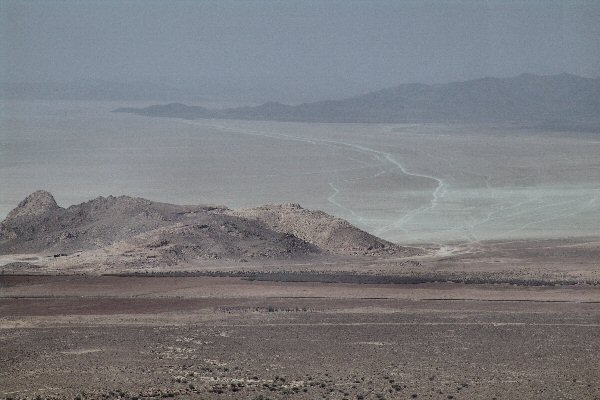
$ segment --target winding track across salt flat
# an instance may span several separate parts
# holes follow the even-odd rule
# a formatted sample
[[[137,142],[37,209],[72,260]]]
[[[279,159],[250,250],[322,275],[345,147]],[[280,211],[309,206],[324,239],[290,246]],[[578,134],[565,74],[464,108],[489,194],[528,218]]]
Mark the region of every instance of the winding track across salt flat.
[[[350,157],[354,161],[361,164],[355,168],[331,171],[336,178],[326,182],[332,191],[326,201],[342,211],[352,222],[378,236],[389,237],[402,232],[406,237],[411,237],[408,233],[418,229],[417,218],[420,223],[431,224],[439,216],[431,214],[448,194],[450,184],[447,178],[409,169],[391,153],[363,145],[341,140],[326,139],[228,126],[214,121],[183,121],[187,124],[215,129],[226,133],[300,142],[312,145],[320,145],[340,148],[369,157],[372,163]],[[485,184],[485,199],[492,202],[490,209],[481,216],[469,215],[462,220],[449,220],[443,225],[444,215],[440,214],[440,220],[433,225],[429,225],[434,232],[427,241],[442,247],[445,236],[472,244],[477,244],[486,239],[486,232],[483,226],[493,222],[496,236],[504,237],[514,235],[527,237],[529,228],[564,218],[572,218],[582,213],[592,212],[597,206],[600,189],[588,188],[582,195],[566,199],[534,191],[526,192],[514,199],[506,198],[507,204],[502,204],[503,198],[509,192],[497,191],[490,183],[491,176],[480,175]],[[339,173],[344,172],[369,169],[378,171],[368,175],[377,177],[395,170],[407,176],[426,180],[435,184],[432,189],[429,202],[409,210],[398,208],[390,214],[391,218],[375,221],[365,214],[347,205],[340,198],[342,191],[340,184],[352,179],[339,179]],[[453,165],[452,161],[437,154],[433,155],[424,150],[423,155],[432,158],[433,162],[442,160],[447,167]],[[476,171],[470,169],[462,171],[466,175],[479,175]],[[459,197],[450,200],[453,202],[469,200]],[[460,166],[452,167],[453,172],[461,171]],[[390,193],[397,189],[389,187]]]
[[[393,230],[407,230],[403,227],[416,216],[423,214],[435,208],[438,204],[440,199],[444,197],[447,191],[448,185],[444,180],[438,177],[426,174],[409,171],[405,166],[395,159],[391,153],[385,152],[361,145],[345,142],[326,139],[312,139],[298,136],[276,133],[272,133],[253,130],[241,129],[229,127],[213,123],[204,123],[196,121],[190,121],[186,120],[185,123],[197,126],[202,126],[220,130],[228,133],[266,137],[275,139],[297,141],[315,145],[318,144],[343,147],[360,153],[369,155],[379,162],[385,162],[390,164],[399,170],[405,175],[434,181],[436,185],[432,193],[431,199],[429,204],[417,208],[408,212],[401,217],[387,225],[375,229],[374,234],[380,235]],[[352,215],[356,221],[366,226],[371,227],[366,221],[365,217],[338,202],[335,198],[340,190],[330,181],[329,186],[333,189],[334,193],[327,198],[328,202],[348,213]]]

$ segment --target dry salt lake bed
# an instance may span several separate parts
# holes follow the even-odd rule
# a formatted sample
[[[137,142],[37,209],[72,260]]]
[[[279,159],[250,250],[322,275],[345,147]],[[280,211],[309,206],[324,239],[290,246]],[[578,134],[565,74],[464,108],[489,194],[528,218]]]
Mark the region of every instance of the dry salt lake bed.
[[[60,205],[67,206],[101,195],[126,194],[181,204],[215,203],[238,207],[271,203],[294,202],[344,218],[361,228],[392,241],[406,243],[478,243],[485,240],[544,239],[600,235],[600,133],[550,132],[506,126],[418,124],[330,124],[152,118],[111,112],[115,108],[132,104],[107,102],[2,101],[0,118],[0,216],[4,217],[19,201],[34,190],[43,188],[55,194]]]

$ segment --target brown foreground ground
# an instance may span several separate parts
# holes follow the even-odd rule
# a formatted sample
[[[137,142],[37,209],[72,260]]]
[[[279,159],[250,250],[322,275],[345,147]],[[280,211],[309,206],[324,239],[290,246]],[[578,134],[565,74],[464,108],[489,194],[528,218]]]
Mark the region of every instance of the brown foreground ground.
[[[471,247],[441,249],[431,255],[395,260],[368,260],[311,265],[237,265],[188,266],[178,273],[114,275],[49,274],[45,270],[33,271],[14,263],[0,275],[0,398],[80,398],[283,399],[421,399],[600,399],[600,300],[598,240],[583,241],[493,243]]]

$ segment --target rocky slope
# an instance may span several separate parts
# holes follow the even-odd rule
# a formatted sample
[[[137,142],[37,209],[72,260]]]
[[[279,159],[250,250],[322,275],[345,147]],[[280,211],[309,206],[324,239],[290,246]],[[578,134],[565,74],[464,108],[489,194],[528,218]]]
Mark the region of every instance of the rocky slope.
[[[397,255],[412,254],[411,249],[401,247],[373,236],[352,226],[347,222],[318,211],[305,210],[298,205],[276,205],[235,211],[222,206],[183,206],[154,202],[144,199],[125,196],[115,197],[99,197],[84,203],[64,208],[58,206],[50,193],[38,190],[27,197],[14,209],[0,225],[0,255],[34,253],[59,256],[69,256],[75,253],[95,254],[96,259],[111,257],[140,260],[149,259],[174,263],[185,261],[216,259],[234,260],[245,259],[296,259],[321,255]]]
[[[235,210],[229,214],[265,223],[270,229],[280,233],[292,235],[313,244],[323,250],[338,254],[378,254],[387,253],[394,254],[398,247],[391,243],[374,236],[353,226],[347,221],[333,217],[321,211],[314,211],[303,209],[299,204],[286,204],[282,205],[268,205],[256,208]]]

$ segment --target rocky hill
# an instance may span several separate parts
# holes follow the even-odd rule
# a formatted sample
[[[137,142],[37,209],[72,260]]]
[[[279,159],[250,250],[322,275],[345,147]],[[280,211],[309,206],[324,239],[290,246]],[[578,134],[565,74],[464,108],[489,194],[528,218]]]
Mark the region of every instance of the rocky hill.
[[[140,198],[121,196],[100,197],[84,203],[64,208],[58,206],[50,193],[38,190],[27,197],[14,209],[0,225],[0,254],[48,254],[57,256],[67,256],[77,253],[88,252],[98,257],[113,257],[138,260],[149,259],[176,263],[182,261],[217,259],[235,260],[244,259],[292,259],[324,255],[409,255],[413,251],[375,237],[323,212],[306,210],[297,205],[277,205],[241,210],[233,210],[223,206],[182,206],[155,202]]]

